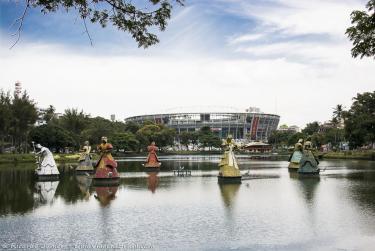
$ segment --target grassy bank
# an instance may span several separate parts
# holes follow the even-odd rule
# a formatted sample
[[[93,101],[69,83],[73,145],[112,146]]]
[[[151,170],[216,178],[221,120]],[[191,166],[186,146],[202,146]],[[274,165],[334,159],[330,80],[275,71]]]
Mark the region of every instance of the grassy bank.
[[[35,159],[34,154],[0,154],[0,164],[9,164],[28,163],[34,163]],[[68,163],[75,162],[79,159],[79,154],[54,154],[55,161],[59,163]],[[93,155],[93,158],[95,159],[98,157],[95,155]]]
[[[375,151],[373,150],[370,150],[366,151],[348,151],[336,152],[332,152],[322,153],[323,160],[324,159],[349,159],[368,160],[375,160]]]

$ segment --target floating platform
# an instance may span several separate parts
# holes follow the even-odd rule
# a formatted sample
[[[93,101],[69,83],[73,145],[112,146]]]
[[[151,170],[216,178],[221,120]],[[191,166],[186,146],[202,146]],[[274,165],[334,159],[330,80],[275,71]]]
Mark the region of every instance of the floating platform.
[[[217,176],[218,178],[218,182],[223,184],[228,183],[241,183],[242,179],[242,176]]]
[[[319,175],[320,171],[320,169],[316,169],[318,170],[310,171],[306,172],[308,171],[302,171],[298,170],[298,174],[303,175]]]
[[[297,172],[299,168],[300,164],[298,163],[296,163],[290,162],[288,166],[288,171],[291,172]]]
[[[85,175],[86,173],[90,174],[94,174],[95,172],[95,170],[75,170],[76,175]]]
[[[145,167],[145,171],[148,172],[159,172],[160,171],[160,167]]]
[[[118,186],[120,182],[120,177],[115,177],[113,178],[93,178],[92,183],[95,186]]]
[[[38,175],[35,173],[34,175],[37,181],[56,181],[60,180],[60,176],[59,174],[43,175]]]

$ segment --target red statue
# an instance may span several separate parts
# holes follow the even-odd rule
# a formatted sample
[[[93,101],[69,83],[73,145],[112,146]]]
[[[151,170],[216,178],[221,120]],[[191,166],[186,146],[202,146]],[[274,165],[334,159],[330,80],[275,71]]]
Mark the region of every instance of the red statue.
[[[149,151],[148,157],[144,165],[147,168],[160,168],[161,164],[161,163],[158,159],[156,152],[158,151],[158,147],[155,144],[155,142],[152,142],[150,146],[147,147],[148,153]]]
[[[111,153],[113,146],[109,143],[107,143],[107,137],[102,137],[102,142],[97,148],[97,149],[101,155],[99,160],[96,165],[96,171],[95,175],[94,180],[98,181],[108,182],[119,179],[119,175],[117,169],[117,163],[112,156]]]

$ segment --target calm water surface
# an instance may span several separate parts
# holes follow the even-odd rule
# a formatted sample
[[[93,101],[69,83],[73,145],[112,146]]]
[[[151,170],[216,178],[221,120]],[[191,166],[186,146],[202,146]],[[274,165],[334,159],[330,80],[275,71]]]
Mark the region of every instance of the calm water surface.
[[[250,168],[251,178],[239,184],[218,185],[217,180],[217,171],[218,156],[204,157],[182,157],[176,156],[163,159],[163,171],[156,174],[148,174],[142,171],[141,160],[136,158],[120,162],[121,182],[120,187],[92,187],[90,178],[66,173],[59,182],[36,183],[32,178],[32,167],[0,167],[0,248],[23,249],[30,247],[37,249],[51,249],[55,247],[67,250],[77,248],[90,249],[108,247],[125,249],[180,250],[375,250],[375,162],[359,161],[322,161],[320,167],[326,170],[318,177],[302,178],[288,172],[286,161],[257,161],[240,158],[240,165],[244,173]],[[175,177],[171,170],[179,166],[194,170],[191,177]]]

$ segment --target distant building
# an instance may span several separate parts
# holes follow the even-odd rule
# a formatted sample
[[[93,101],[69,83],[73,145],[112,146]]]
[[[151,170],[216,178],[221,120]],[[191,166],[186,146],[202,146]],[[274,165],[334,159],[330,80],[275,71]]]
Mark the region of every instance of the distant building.
[[[146,121],[151,121],[155,123],[162,124],[175,129],[179,133],[186,131],[192,132],[200,130],[200,128],[207,126],[221,138],[226,138],[230,133],[234,139],[245,139],[251,141],[267,141],[272,132],[276,130],[280,119],[280,115],[262,113],[259,108],[250,107],[246,112],[227,112],[223,111],[215,112],[210,111],[204,112],[184,112],[160,114],[144,115],[130,117],[125,119],[126,122],[132,121],[140,124]]]
[[[281,125],[278,130],[278,131],[291,132],[296,133],[301,132],[301,131],[300,127],[299,127],[295,125],[289,126],[285,125]]]
[[[116,119],[116,118],[115,114],[111,114],[110,117],[110,118],[113,123]]]

